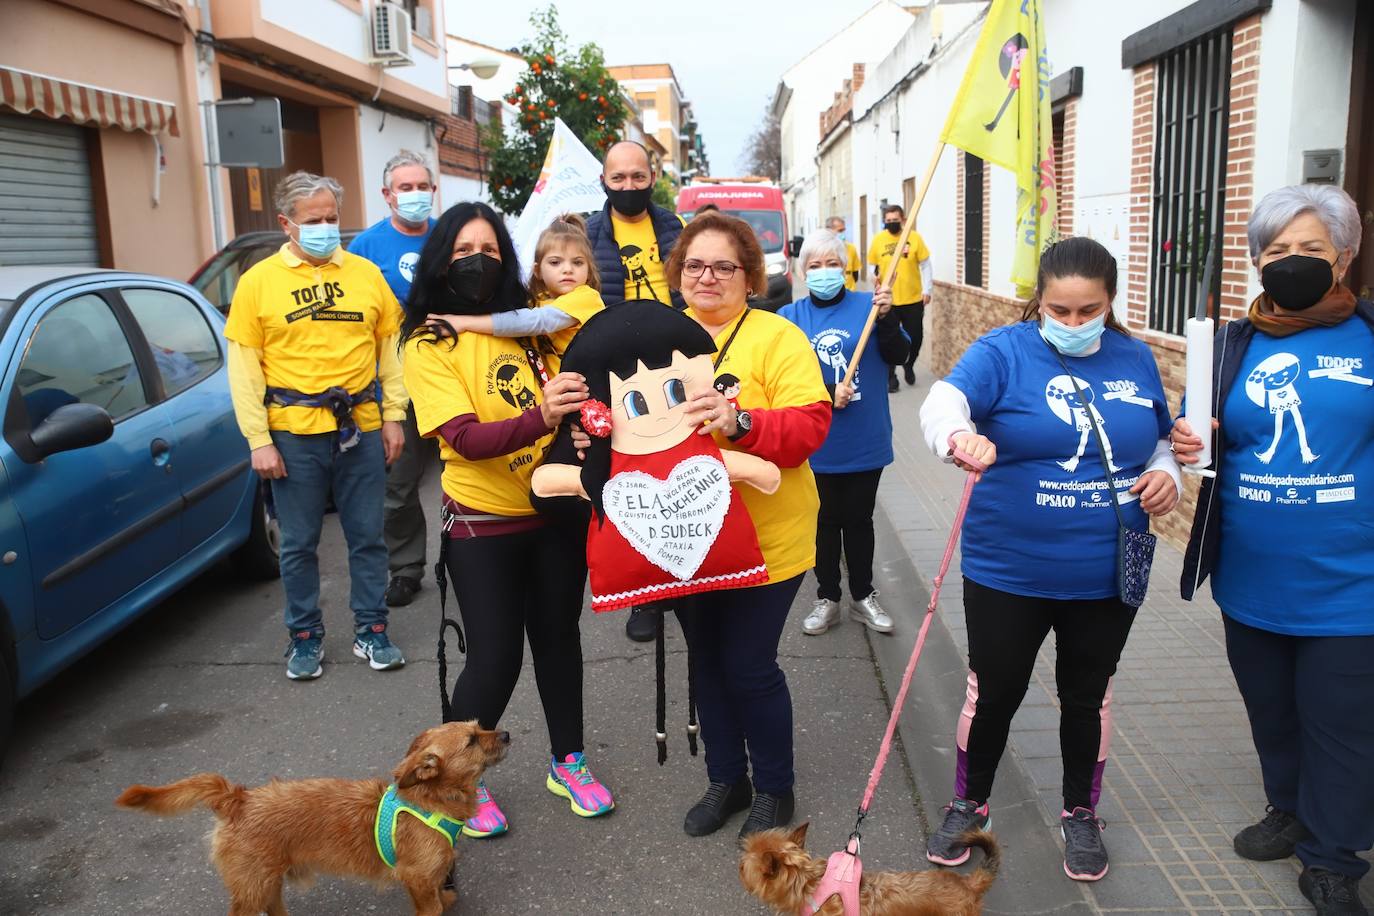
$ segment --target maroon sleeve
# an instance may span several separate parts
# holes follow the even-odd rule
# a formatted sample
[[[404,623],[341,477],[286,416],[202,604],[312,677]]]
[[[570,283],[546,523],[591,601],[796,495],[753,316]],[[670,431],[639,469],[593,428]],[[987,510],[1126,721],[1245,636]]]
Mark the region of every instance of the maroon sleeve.
[[[820,401],[810,405],[762,410],[748,410],[753,426],[748,434],[735,441],[743,450],[783,467],[799,467],[825,442],[831,422],[832,406],[829,401]]]
[[[526,410],[518,417],[500,421],[481,423],[475,414],[462,414],[448,421],[439,428],[438,433],[464,458],[470,460],[482,460],[506,455],[531,445],[550,432],[545,423],[540,408],[536,406]]]

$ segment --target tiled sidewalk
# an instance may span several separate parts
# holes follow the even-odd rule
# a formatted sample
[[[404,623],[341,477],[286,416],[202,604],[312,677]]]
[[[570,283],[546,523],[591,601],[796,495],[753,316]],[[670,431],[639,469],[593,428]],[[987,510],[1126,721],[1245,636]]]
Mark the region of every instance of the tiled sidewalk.
[[[1262,816],[1265,802],[1245,713],[1226,660],[1219,612],[1208,592],[1189,604],[1177,596],[1182,552],[1161,541],[1156,555],[1149,601],[1140,609],[1114,684],[1114,733],[1099,814],[1109,824],[1105,836],[1112,862],[1110,875],[1100,883],[1081,886],[1089,904],[1103,913],[1311,913],[1311,905],[1298,893],[1298,860],[1256,864],[1238,858],[1230,847],[1233,833]],[[927,584],[937,569],[962,486],[962,474],[932,457],[921,439],[917,412],[929,386],[929,371],[922,371],[921,384],[893,396],[896,461],[883,477],[879,503],[898,529],[904,547]],[[1047,829],[1056,829],[1062,802],[1053,640],[1047,640],[1040,653],[1033,681],[1015,722],[1004,767],[1019,762],[1027,770],[1042,798]],[[941,617],[962,652],[967,650],[960,577],[952,571],[941,597]],[[1374,905],[1373,877],[1362,882],[1365,901]]]

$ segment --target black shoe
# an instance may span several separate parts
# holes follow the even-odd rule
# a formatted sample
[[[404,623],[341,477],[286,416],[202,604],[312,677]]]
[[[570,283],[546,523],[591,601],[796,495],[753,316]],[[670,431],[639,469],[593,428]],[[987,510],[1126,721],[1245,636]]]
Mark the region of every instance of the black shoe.
[[[901,388],[895,372],[889,375],[888,386],[889,393],[896,393]]]
[[[916,381],[916,375],[913,366],[905,366],[904,376],[907,384],[915,386]]]
[[[744,823],[739,834],[740,839],[744,839],[754,833],[787,825],[792,819],[794,812],[794,793],[790,790],[780,795],[759,792],[755,795],[749,814]]]
[[[403,576],[394,576],[385,592],[384,600],[387,607],[400,607],[408,605],[413,601],[415,594],[422,588],[419,580]]]
[[[1065,844],[1064,870],[1067,876],[1075,881],[1094,882],[1105,876],[1109,868],[1108,855],[1102,839],[1103,822],[1089,809],[1076,807],[1071,814],[1061,815],[1061,831]]]
[[[661,617],[661,611],[657,606],[648,605],[632,607],[629,619],[626,624],[626,634],[629,639],[638,642],[650,642],[655,639],[658,623]]]
[[[746,776],[732,784],[712,782],[701,799],[688,811],[684,823],[684,830],[690,836],[698,837],[708,835],[719,830],[730,816],[749,807],[753,796],[750,780]]]
[[[1291,857],[1298,843],[1308,838],[1309,834],[1295,815],[1280,810],[1271,805],[1266,807],[1266,814],[1262,821],[1245,828],[1234,837],[1233,846],[1236,853],[1243,858],[1256,861],[1270,861]]]
[[[1318,916],[1368,916],[1368,912],[1360,900],[1358,879],[1317,867],[1305,867],[1299,876],[1299,888],[1304,897],[1313,904]]]

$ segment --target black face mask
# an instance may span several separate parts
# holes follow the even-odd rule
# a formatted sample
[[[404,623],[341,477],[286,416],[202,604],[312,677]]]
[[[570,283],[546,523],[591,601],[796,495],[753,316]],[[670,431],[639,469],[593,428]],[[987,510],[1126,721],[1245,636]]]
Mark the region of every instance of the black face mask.
[[[1268,263],[1261,271],[1261,279],[1264,290],[1279,306],[1288,311],[1303,311],[1313,306],[1323,299],[1333,286],[1333,265],[1325,259],[1301,255],[1291,255]]]
[[[902,224],[900,221],[891,221],[884,224],[887,231],[893,235],[897,235],[901,232]]]
[[[606,186],[603,178],[602,186],[614,210],[625,216],[632,217],[638,216],[647,210],[651,202],[653,190],[653,185],[642,189],[613,189]]]
[[[447,283],[452,294],[456,312],[463,314],[481,314],[492,310],[487,306],[500,288],[503,274],[503,265],[501,261],[484,253],[478,253],[459,258],[451,262],[447,272]]]

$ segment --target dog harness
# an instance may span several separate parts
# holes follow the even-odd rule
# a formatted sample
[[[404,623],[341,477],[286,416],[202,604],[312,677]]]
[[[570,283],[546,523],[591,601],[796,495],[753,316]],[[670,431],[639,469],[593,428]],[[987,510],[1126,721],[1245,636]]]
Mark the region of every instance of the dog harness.
[[[826,870],[814,893],[809,900],[804,901],[801,912],[802,916],[814,916],[833,896],[839,896],[842,903],[844,916],[857,916],[860,912],[859,894],[862,872],[862,863],[858,856],[857,844],[851,843],[849,848],[832,854],[829,858]]]
[[[374,832],[375,841],[379,855],[388,867],[394,868],[396,864],[395,833],[396,823],[401,813],[408,813],[430,828],[438,832],[454,845],[462,828],[462,822],[447,817],[441,813],[427,811],[405,801],[397,795],[397,785],[390,784],[379,801]]]

